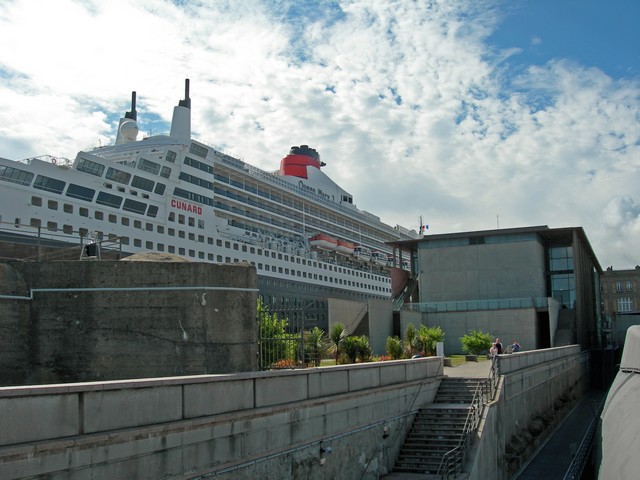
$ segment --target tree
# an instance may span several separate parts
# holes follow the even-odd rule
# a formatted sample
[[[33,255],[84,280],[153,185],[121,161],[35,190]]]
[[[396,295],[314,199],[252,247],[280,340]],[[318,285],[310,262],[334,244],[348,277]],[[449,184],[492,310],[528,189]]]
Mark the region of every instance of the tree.
[[[342,350],[344,354],[350,363],[356,363],[358,357],[359,347],[359,341],[358,337],[354,336],[348,336],[343,339],[342,344]]]
[[[463,351],[472,355],[477,355],[489,350],[491,347],[493,339],[492,335],[488,333],[484,333],[480,330],[471,330],[469,333],[460,338]]]
[[[321,359],[327,354],[329,347],[327,339],[323,330],[316,326],[310,331],[305,331],[304,336],[304,345],[305,351],[304,360],[305,364],[310,361],[312,361],[316,367],[320,365]]]
[[[417,344],[419,345],[422,355],[426,356],[431,355],[435,355],[436,351],[436,343],[444,341],[445,334],[440,327],[428,327],[422,324],[417,334]]]
[[[341,352],[341,348],[345,338],[347,337],[347,333],[345,327],[342,323],[335,323],[331,328],[329,337],[332,344],[332,349],[335,354],[336,365],[338,364],[338,360]]]
[[[276,313],[269,312],[267,305],[263,302],[261,298],[258,298],[257,305],[257,318],[259,323],[260,357],[260,363],[261,367],[272,365],[284,359],[294,361],[295,352],[291,347],[291,334],[287,333],[288,319],[285,318],[279,319]]]
[[[370,342],[367,336],[363,335],[364,336],[357,337],[357,355],[363,363],[371,361],[373,354],[372,348],[371,347]]]
[[[416,349],[417,332],[415,327],[412,323],[407,326],[405,333],[405,337],[407,357],[412,357]]]
[[[387,354],[390,358],[394,360],[401,359],[403,355],[403,350],[402,341],[396,336],[390,337],[387,338],[386,345],[386,350]]]

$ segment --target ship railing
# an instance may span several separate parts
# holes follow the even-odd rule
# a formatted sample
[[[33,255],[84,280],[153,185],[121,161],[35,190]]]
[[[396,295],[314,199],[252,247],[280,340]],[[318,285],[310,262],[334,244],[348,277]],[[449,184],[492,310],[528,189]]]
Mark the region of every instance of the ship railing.
[[[115,254],[118,258],[122,258],[121,237],[110,235],[104,238],[100,232],[90,234],[85,230],[64,230],[26,224],[0,221],[0,242],[31,246],[36,251],[35,255],[19,254],[19,258],[26,260],[34,260],[38,261],[64,258],[82,258],[82,250],[80,250],[80,257],[78,255],[79,249],[85,248],[88,243],[98,244],[102,251]],[[11,234],[10,238],[5,234]]]
[[[65,157],[60,157],[54,156],[48,154],[22,159],[17,162],[30,165],[33,160],[40,160],[54,165],[69,166],[73,164],[72,160]]]

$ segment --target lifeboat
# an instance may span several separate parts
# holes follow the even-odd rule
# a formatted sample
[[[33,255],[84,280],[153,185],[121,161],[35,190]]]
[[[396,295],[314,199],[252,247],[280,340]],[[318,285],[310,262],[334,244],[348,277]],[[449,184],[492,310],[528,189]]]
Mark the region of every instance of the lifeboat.
[[[339,253],[346,254],[344,255],[349,255],[353,254],[354,250],[354,244],[351,243],[343,240],[338,239],[340,240],[337,240],[337,246],[336,251]]]
[[[326,250],[336,250],[338,244],[337,240],[325,234],[321,234],[319,233],[309,238],[309,242],[311,246]]]
[[[387,255],[381,252],[377,251],[373,251],[371,254],[371,262],[377,265],[382,266],[387,266]]]
[[[364,246],[358,245],[354,247],[354,249],[353,256],[357,259],[367,262],[371,259],[371,253],[370,249]]]

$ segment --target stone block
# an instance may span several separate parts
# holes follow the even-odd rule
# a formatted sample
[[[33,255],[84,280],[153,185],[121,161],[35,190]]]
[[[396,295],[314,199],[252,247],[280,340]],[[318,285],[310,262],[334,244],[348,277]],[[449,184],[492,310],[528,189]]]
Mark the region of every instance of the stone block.
[[[163,386],[144,388],[131,388],[112,390],[91,391],[84,394],[83,405],[84,433],[93,433],[122,428],[129,428],[180,420],[182,416],[182,385]]]
[[[184,386],[184,414],[185,418],[193,418],[224,413],[253,408],[254,390],[254,381],[251,379],[242,379],[234,380],[230,379],[228,380],[214,381],[203,383],[188,384]]]

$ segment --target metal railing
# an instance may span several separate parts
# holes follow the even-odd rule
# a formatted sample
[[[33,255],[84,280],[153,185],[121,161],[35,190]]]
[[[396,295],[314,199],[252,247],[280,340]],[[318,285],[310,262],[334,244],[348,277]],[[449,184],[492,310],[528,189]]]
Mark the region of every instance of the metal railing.
[[[604,402],[600,402],[595,411],[594,416],[576,452],[563,480],[577,480],[581,478],[594,442],[595,437],[599,421],[600,415],[604,406]]]
[[[477,430],[480,422],[480,418],[485,396],[483,382],[479,382],[475,389],[471,405],[469,409],[458,445],[444,454],[437,472],[441,479],[449,479],[453,475],[461,473],[463,465],[471,439],[472,434]]]

